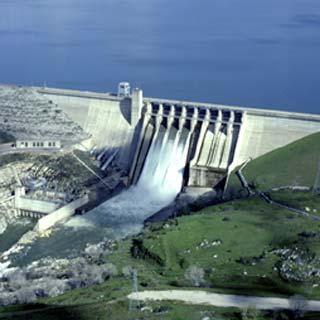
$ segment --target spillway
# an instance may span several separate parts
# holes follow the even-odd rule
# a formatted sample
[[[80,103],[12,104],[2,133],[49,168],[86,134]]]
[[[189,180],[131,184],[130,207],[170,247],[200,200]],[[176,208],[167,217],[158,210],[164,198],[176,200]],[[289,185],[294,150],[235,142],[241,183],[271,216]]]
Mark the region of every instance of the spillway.
[[[172,126],[169,130],[161,126],[154,135],[138,182],[127,190],[115,197],[107,201],[83,216],[71,219],[66,226],[87,225],[100,227],[103,226],[118,229],[119,233],[130,234],[135,232],[143,225],[143,221],[150,216],[172,202],[181,190],[183,182],[184,169],[186,162],[190,139],[190,132],[186,129],[178,130]]]

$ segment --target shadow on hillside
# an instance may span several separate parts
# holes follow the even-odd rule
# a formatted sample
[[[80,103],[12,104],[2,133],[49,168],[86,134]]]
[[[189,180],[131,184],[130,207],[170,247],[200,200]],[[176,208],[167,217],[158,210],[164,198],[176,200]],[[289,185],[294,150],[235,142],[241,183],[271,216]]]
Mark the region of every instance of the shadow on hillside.
[[[58,319],[71,320],[88,320],[89,318],[82,313],[77,306],[60,306],[54,305],[36,304],[31,305],[20,306],[14,307],[16,306],[5,308],[4,310],[0,310],[0,319],[18,319],[47,320],[54,320]]]
[[[212,286],[212,288],[217,288],[227,290],[228,293],[246,296],[259,296],[263,293],[268,296],[272,296],[275,292],[278,295],[282,295],[283,297],[287,297],[295,294],[297,291],[284,283],[271,279],[270,277],[266,278],[248,277],[247,282],[245,283],[239,283],[239,277],[230,277],[225,284]]]

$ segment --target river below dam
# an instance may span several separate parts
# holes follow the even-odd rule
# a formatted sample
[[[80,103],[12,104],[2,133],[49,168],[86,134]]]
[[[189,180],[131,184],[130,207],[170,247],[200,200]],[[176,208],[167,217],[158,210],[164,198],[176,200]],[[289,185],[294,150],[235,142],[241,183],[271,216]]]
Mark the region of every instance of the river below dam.
[[[72,1],[58,0],[35,0],[29,1],[11,0],[0,2],[0,41],[1,45],[0,82],[27,85],[46,85],[50,87],[67,88],[105,92],[115,90],[118,82],[128,80],[134,86],[143,88],[146,96],[247,106],[265,107],[295,111],[317,113],[320,99],[317,85],[320,81],[318,69],[320,53],[320,0],[214,0],[191,1],[169,0],[107,0],[76,0]]]
[[[64,224],[54,228],[48,236],[40,238],[38,237],[19,252],[11,254],[9,258],[13,266],[20,266],[27,265],[37,260],[48,257],[55,258],[76,257],[85,249],[87,244],[93,244],[108,239],[119,239],[139,233],[142,229],[145,220],[174,201],[182,187],[184,170],[190,139],[189,129],[176,130],[173,126],[169,131],[160,125],[154,136],[140,177],[137,184],[124,191],[103,203],[91,211],[81,216],[75,216]],[[21,236],[22,227],[15,226],[10,228],[1,236],[5,239],[9,234],[15,227],[17,235]],[[9,250],[10,246],[6,245],[1,251]],[[23,224],[24,228],[28,228],[29,224]]]

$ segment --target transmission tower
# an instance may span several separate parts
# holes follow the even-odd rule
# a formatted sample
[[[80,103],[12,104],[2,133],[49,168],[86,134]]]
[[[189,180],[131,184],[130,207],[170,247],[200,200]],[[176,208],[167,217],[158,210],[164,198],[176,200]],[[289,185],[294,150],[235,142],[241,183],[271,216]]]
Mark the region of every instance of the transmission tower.
[[[318,164],[318,169],[314,185],[313,191],[316,193],[320,193],[320,160]]]
[[[138,280],[137,271],[135,268],[132,273],[132,293],[134,297],[137,297],[138,293]],[[139,300],[131,299],[130,298],[129,305],[129,312],[132,311],[137,310],[140,306],[140,304]]]

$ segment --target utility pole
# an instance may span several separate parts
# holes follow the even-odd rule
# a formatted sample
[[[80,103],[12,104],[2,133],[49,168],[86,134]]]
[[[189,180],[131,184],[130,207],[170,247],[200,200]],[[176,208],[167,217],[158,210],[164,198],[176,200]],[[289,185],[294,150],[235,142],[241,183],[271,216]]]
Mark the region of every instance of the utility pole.
[[[318,169],[314,185],[313,190],[316,193],[320,193],[320,161],[319,159],[318,168]]]
[[[133,296],[137,298],[138,294],[138,282],[137,271],[135,268],[132,273],[132,292]],[[140,306],[140,304],[139,300],[131,299],[130,298],[129,305],[129,312],[137,310]]]

